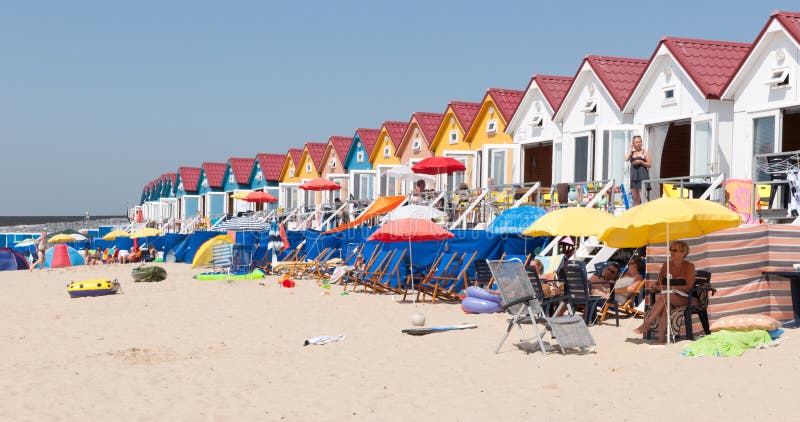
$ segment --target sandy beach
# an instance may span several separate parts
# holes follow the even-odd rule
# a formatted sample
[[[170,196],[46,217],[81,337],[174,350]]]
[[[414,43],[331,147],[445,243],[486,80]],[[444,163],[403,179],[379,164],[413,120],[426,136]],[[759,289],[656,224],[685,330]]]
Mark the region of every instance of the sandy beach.
[[[408,420],[473,421],[496,420],[670,420],[678,417],[693,420],[793,420],[800,408],[795,388],[800,359],[796,330],[786,330],[783,343],[773,348],[749,351],[739,358],[685,358],[679,355],[686,341],[657,349],[630,334],[640,320],[623,320],[620,329],[610,323],[590,328],[598,344],[596,354],[528,354],[507,342],[499,355],[493,353],[507,323],[505,314],[467,315],[455,304],[425,304],[401,303],[391,296],[356,293],[343,296],[341,285],[325,290],[313,280],[300,280],[294,289],[279,288],[275,277],[260,286],[257,281],[195,281],[191,275],[201,272],[183,264],[167,264],[168,279],[159,283],[134,283],[130,276],[131,264],[0,273],[5,292],[0,301],[3,311],[0,420],[296,420]],[[92,278],[118,278],[124,294],[95,298],[69,299],[66,282]],[[428,326],[475,323],[479,328],[416,337],[402,334],[415,310],[425,314]],[[346,339],[320,346],[303,346],[304,340],[317,335],[346,335]]]

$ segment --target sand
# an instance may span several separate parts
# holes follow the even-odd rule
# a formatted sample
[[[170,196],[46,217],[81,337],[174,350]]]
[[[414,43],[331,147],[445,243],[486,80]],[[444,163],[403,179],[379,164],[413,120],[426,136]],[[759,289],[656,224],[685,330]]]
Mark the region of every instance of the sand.
[[[679,354],[686,342],[656,349],[630,333],[641,320],[623,320],[620,328],[607,324],[590,328],[598,344],[596,354],[528,354],[507,342],[499,355],[493,352],[507,324],[505,314],[465,315],[458,305],[399,303],[394,296],[356,293],[342,296],[340,285],[326,291],[313,280],[300,280],[295,289],[278,288],[275,277],[262,286],[256,281],[195,281],[190,276],[199,272],[184,264],[168,264],[169,279],[159,283],[134,283],[130,277],[131,264],[0,273],[4,294],[0,299],[3,312],[0,396],[0,420],[189,420],[193,421],[288,420],[427,420],[450,421],[539,420],[665,420],[676,418],[695,420],[794,420],[800,408],[795,381],[800,367],[800,343],[794,339],[797,330],[787,330],[783,343],[776,347],[749,351],[739,358],[683,358]],[[65,283],[88,278],[117,278],[122,282],[123,294],[95,298],[69,299]],[[410,326],[410,314],[424,312],[428,326],[475,323],[479,328],[413,337],[400,332]],[[346,335],[344,340],[320,346],[303,346],[304,340],[315,335]]]

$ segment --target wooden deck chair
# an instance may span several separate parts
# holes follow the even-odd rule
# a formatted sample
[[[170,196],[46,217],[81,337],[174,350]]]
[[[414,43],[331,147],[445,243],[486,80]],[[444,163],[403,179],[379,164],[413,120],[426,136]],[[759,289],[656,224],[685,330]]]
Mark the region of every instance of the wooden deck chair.
[[[604,323],[609,309],[616,306],[619,311],[624,313],[628,316],[644,316],[644,312],[636,309],[637,301],[643,298],[646,284],[644,281],[640,283],[635,292],[632,292],[623,303],[619,303],[613,292],[612,295],[603,307],[600,316],[599,321]]]
[[[304,269],[303,275],[320,280],[325,278],[329,278],[328,268],[335,262],[333,256],[338,251],[334,248],[327,248],[318,256],[312,261],[311,261],[309,266]]]
[[[353,286],[353,291],[356,286],[356,278],[360,277],[362,271],[354,269],[345,274],[342,280],[343,291],[347,291],[348,285]],[[382,250],[382,245],[379,244],[368,252],[369,256],[366,256],[364,261],[365,265],[365,268],[371,268],[374,264],[379,255]],[[363,246],[357,256],[364,253],[366,246]],[[347,265],[355,265],[356,258],[354,258],[352,262]]]
[[[377,256],[373,259],[372,264],[367,266],[366,270],[362,272],[357,272],[353,274],[353,290],[355,293],[357,286],[363,286],[365,293],[373,284],[373,279],[379,274],[383,273],[391,260],[394,253],[394,250],[388,251],[384,250],[379,252]]]
[[[285,274],[291,278],[301,278],[305,275],[306,271],[317,263],[319,259],[325,256],[329,253],[330,248],[324,248],[313,259],[288,261],[284,260],[273,266],[274,271]]]
[[[458,254],[450,252],[442,252],[437,258],[431,266],[428,272],[424,276],[420,282],[415,286],[417,290],[417,298],[418,300],[420,291],[427,289],[435,289],[435,283],[430,282],[434,277],[447,275],[446,274],[453,271],[451,268],[458,258]],[[405,300],[410,289],[410,283],[405,290],[403,300]]]
[[[434,303],[437,298],[453,301],[459,301],[462,299],[458,296],[467,286],[467,271],[477,255],[477,250],[470,255],[467,251],[462,255],[454,266],[452,271],[448,271],[444,275],[432,277],[429,283],[433,286],[432,292],[430,288],[418,290],[417,300],[421,293],[423,301],[426,294],[431,293],[431,303]]]
[[[376,274],[373,278],[373,283],[370,287],[374,292],[393,293],[399,294],[404,292],[403,277],[401,273],[401,266],[406,255],[408,249],[403,249],[396,251],[389,261],[383,273]]]
[[[520,343],[524,343],[534,339],[542,353],[546,354],[549,349],[542,336],[543,332],[539,330],[539,324],[544,325],[544,332],[550,331],[557,343],[563,355],[567,349],[578,349],[585,351],[596,346],[595,342],[582,318],[576,315],[569,315],[554,317],[546,316],[539,303],[532,285],[521,263],[514,261],[504,261],[488,260],[488,264],[496,280],[502,299],[502,305],[505,310],[512,310],[514,316],[509,321],[506,331],[495,352],[499,353],[515,324],[519,328],[521,335]],[[528,338],[525,333],[522,324],[527,322],[532,324],[536,336]]]

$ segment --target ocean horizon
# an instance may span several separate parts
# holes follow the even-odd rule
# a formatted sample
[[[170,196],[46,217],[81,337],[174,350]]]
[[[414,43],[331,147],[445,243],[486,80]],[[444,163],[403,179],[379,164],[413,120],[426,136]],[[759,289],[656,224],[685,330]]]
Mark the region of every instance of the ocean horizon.
[[[70,216],[66,215],[58,215],[54,216],[0,216],[0,227],[36,225],[43,225],[61,223],[66,223],[83,221],[87,220],[85,215]],[[90,216],[88,221],[118,219],[127,219],[127,216],[123,215],[98,215],[96,216]]]

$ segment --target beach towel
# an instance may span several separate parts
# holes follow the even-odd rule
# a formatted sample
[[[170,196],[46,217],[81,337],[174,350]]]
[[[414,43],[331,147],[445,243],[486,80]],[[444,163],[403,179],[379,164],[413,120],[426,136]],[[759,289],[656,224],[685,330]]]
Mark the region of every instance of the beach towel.
[[[689,344],[682,352],[682,356],[740,356],[748,349],[755,348],[772,342],[772,339],[768,332],[763,330],[739,331],[722,330],[722,331],[715,332]]]

